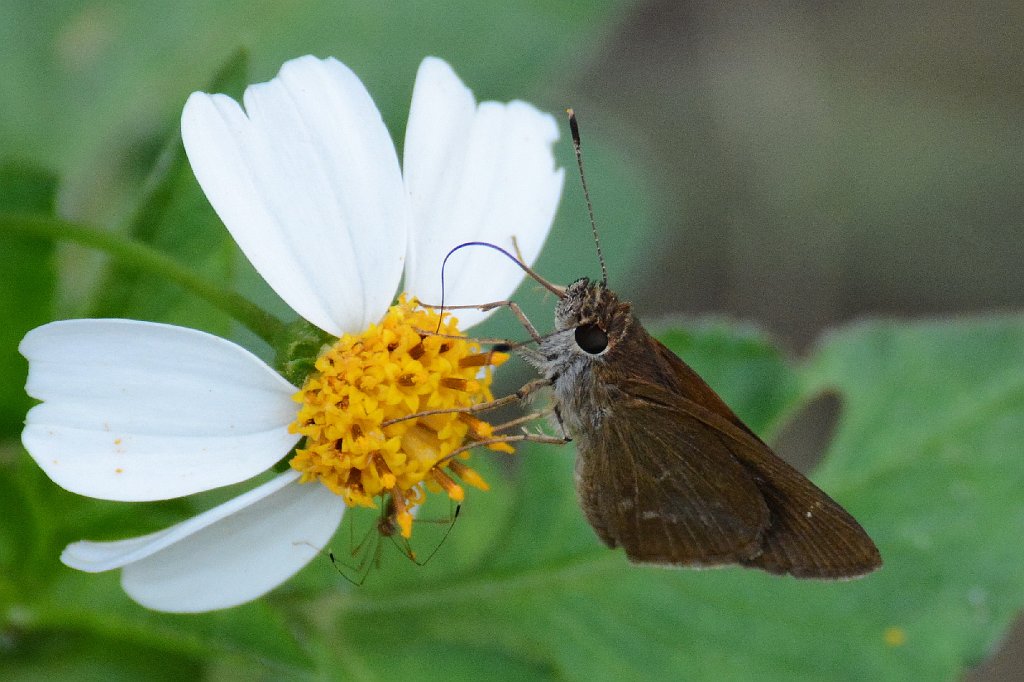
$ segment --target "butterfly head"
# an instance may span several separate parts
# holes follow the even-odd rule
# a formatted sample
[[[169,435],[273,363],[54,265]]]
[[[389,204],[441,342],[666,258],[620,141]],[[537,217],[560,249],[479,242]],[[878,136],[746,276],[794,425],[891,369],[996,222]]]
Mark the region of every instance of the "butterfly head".
[[[619,300],[618,296],[601,282],[593,282],[585,277],[577,280],[566,288],[565,297],[560,300],[555,310],[556,328],[560,331],[574,330],[576,345],[585,353],[591,355],[601,355],[610,347],[614,346],[628,328],[631,318],[630,305]]]

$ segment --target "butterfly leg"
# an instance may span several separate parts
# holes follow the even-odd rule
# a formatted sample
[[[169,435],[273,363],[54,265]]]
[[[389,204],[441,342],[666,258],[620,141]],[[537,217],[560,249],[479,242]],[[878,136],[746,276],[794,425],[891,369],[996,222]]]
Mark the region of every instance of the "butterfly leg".
[[[546,417],[553,417],[554,424],[557,424],[565,443],[572,440],[567,434],[556,404],[543,409],[533,412],[500,424],[492,425],[491,429],[495,434],[523,424],[527,424]]]
[[[542,339],[539,333],[522,310],[518,304],[510,300],[503,300],[483,304],[469,305],[445,305],[442,310],[451,310],[470,309],[479,310],[485,312],[501,307],[507,307],[516,317],[520,323],[530,335],[534,341],[540,343]],[[441,310],[442,306],[418,302],[422,307],[427,308]]]
[[[440,460],[435,466],[442,464],[463,453],[477,447],[484,447],[501,443],[534,442],[548,444],[563,445],[571,440],[560,436],[550,436],[546,434],[534,433],[521,433],[511,435],[497,436],[468,443],[456,449]]]
[[[551,409],[562,435],[565,439],[565,442],[569,442],[573,439],[568,434],[558,405],[554,404]]]
[[[516,391],[506,396],[489,401],[472,405],[465,407],[449,408],[423,411],[399,417],[383,422],[381,426],[386,427],[399,422],[439,414],[450,414],[455,413],[474,414],[489,411],[507,405],[522,401],[535,392],[550,384],[546,379],[536,379],[524,385]]]
[[[514,427],[529,423],[549,415],[552,413],[551,409],[546,409],[527,414],[503,423],[492,425],[491,430],[496,433],[507,430]]]

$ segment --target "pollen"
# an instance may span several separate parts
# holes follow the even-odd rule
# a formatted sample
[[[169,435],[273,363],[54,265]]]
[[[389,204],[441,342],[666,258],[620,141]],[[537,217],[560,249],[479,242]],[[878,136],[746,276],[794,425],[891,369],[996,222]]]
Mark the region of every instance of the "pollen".
[[[402,536],[411,536],[412,516],[408,508],[422,503],[427,492],[445,492],[452,499],[460,502],[465,492],[452,476],[471,486],[487,490],[487,482],[461,460],[469,457],[468,449],[451,458],[450,454],[468,444],[493,438],[492,426],[475,416],[457,410],[493,400],[490,390],[492,370],[509,358],[504,353],[486,352],[459,331],[456,319],[445,313],[443,318],[403,295],[376,325],[359,334],[346,334],[320,354],[302,389],[293,398],[302,405],[289,431],[306,437],[289,464],[301,473],[301,482],[319,481],[351,506],[377,507],[377,500],[388,494],[393,499]],[[511,452],[508,443],[487,444],[488,449]]]

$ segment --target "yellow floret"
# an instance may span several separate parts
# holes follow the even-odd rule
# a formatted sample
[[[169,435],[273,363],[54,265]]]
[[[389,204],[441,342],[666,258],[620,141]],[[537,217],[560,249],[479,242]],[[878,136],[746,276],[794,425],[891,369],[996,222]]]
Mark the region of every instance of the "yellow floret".
[[[343,336],[316,360],[315,369],[294,399],[302,405],[290,431],[306,436],[289,465],[302,473],[301,482],[320,481],[351,506],[376,506],[374,498],[390,494],[403,513],[397,515],[403,537],[411,536],[412,518],[406,507],[423,502],[424,485],[446,491],[450,498],[460,502],[464,491],[442,468],[474,487],[488,489],[481,476],[461,462],[444,459],[468,441],[492,438],[491,425],[466,413],[454,412],[402,419],[418,412],[463,408],[491,400],[491,368],[507,360],[506,354],[481,352],[479,345],[461,337],[456,320],[446,314],[438,329],[439,316],[402,296],[381,321],[360,334]],[[506,453],[513,450],[505,442],[487,446]],[[457,456],[468,459],[468,451]]]

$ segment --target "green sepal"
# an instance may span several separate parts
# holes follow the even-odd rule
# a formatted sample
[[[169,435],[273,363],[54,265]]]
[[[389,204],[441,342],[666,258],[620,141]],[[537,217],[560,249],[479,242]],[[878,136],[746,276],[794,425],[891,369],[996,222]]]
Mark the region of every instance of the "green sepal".
[[[275,368],[284,378],[297,387],[301,387],[310,373],[314,372],[316,360],[325,349],[337,341],[337,337],[330,335],[302,318],[287,325],[274,345],[275,357]]]

